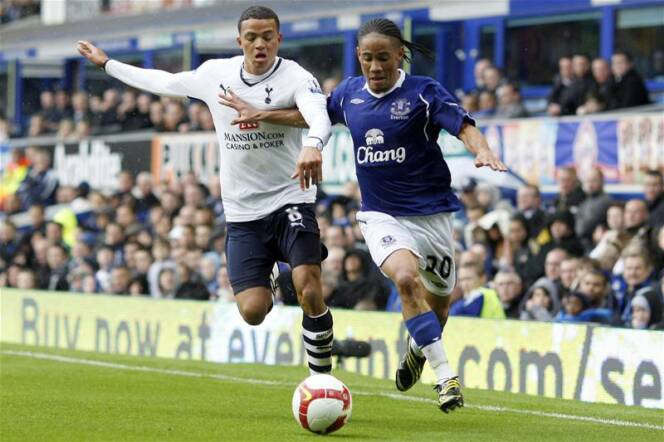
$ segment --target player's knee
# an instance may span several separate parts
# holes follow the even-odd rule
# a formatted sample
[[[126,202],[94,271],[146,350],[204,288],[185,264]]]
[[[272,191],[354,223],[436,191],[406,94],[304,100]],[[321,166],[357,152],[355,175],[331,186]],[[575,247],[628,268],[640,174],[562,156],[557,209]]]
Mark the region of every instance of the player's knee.
[[[267,314],[267,310],[264,305],[257,303],[250,303],[238,304],[239,311],[245,322],[251,325],[257,325],[261,324],[264,320]]]
[[[410,269],[400,269],[394,276],[394,282],[396,285],[398,291],[402,298],[410,298],[414,297],[416,293],[417,283],[417,272]]]

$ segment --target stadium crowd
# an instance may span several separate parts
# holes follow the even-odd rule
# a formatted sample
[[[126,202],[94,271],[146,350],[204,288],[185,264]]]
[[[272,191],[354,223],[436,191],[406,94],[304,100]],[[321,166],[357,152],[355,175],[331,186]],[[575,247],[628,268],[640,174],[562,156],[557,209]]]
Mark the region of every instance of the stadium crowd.
[[[558,65],[559,72],[553,80],[553,87],[547,99],[546,113],[551,116],[582,115],[643,105],[650,103],[649,95],[645,83],[634,67],[632,57],[628,51],[616,51],[612,56],[610,62],[602,58],[596,58],[591,61],[587,55],[577,54],[560,58]],[[474,72],[476,88],[462,98],[462,106],[478,118],[522,118],[530,115],[523,102],[517,83],[505,78],[500,70],[489,59],[483,58],[476,62]]]
[[[580,182],[573,167],[560,169],[558,197],[544,202],[536,185],[519,188],[515,204],[501,197],[501,190],[486,183],[470,181],[458,190],[464,207],[455,221],[457,281],[450,314],[472,316],[568,322],[592,322],[638,328],[663,328],[664,208],[664,181],[659,170],[646,173],[642,198],[616,202],[603,191],[604,178],[600,169],[595,169]],[[192,172],[176,180],[155,183],[147,171],[134,176],[126,170],[119,175],[115,193],[100,192],[84,182],[76,187],[60,185],[50,165],[51,155],[47,149],[30,147],[24,151],[16,149],[2,179],[3,187],[15,189],[4,198],[2,210],[7,216],[0,223],[0,286],[9,287],[166,298],[233,301],[224,257],[225,223],[218,176],[203,185]],[[340,195],[332,196],[319,192],[317,211],[322,238],[329,252],[322,266],[324,294],[329,305],[343,308],[398,311],[401,305],[396,290],[372,262],[355,218],[359,205],[358,185],[348,182]],[[282,267],[277,290],[281,303],[296,303],[287,267]],[[25,223],[11,221],[23,215]]]
[[[211,113],[203,103],[193,100],[187,105],[180,101],[138,92],[130,88],[124,89],[107,88],[102,95],[89,94],[83,91],[70,92],[64,89],[44,90],[40,93],[38,109],[31,115],[26,128],[12,127],[0,115],[0,133],[5,133],[12,137],[28,137],[53,136],[65,141],[74,141],[90,136],[142,130],[183,133],[214,130]],[[650,100],[645,83],[634,67],[629,53],[619,51],[613,54],[610,63],[599,57],[591,61],[587,56],[579,54],[559,59],[559,74],[555,77],[545,113],[552,116],[581,115],[648,104]],[[523,101],[518,84],[505,78],[500,70],[487,59],[481,58],[475,65],[475,88],[461,97],[462,106],[477,118],[520,118],[537,115],[529,113]],[[334,78],[328,78],[320,83],[330,92],[339,81]]]
[[[0,24],[3,24],[19,20],[27,17],[39,15],[41,10],[41,0],[3,0],[0,4]]]

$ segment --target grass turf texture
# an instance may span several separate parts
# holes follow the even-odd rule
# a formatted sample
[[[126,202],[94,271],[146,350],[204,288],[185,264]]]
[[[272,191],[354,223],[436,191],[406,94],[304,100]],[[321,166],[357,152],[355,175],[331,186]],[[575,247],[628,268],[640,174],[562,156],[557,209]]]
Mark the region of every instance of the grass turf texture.
[[[0,439],[4,441],[25,440],[162,440],[235,440],[294,441],[322,437],[301,430],[291,414],[291,398],[295,387],[307,374],[305,367],[284,367],[225,364],[105,355],[2,344],[0,350]],[[471,389],[465,389],[467,407],[445,416],[434,404],[435,394],[429,385],[418,385],[406,394],[397,393],[392,381],[379,380],[336,370],[335,375],[347,384],[353,396],[352,420],[338,432],[328,436],[340,440],[415,440],[512,441],[534,440],[635,441],[664,440],[664,419],[662,411],[613,405],[593,404]],[[576,420],[568,416],[600,420],[629,422],[638,426],[615,425],[607,422]],[[639,424],[657,428],[642,428]]]

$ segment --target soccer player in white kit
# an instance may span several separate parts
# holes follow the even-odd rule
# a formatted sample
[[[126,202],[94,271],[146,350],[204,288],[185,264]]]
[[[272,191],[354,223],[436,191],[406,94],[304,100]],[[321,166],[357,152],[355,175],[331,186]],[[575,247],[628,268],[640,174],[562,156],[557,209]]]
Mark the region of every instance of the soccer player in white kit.
[[[407,350],[396,372],[396,386],[401,392],[410,389],[420,378],[424,364],[428,362],[435,374],[439,408],[446,413],[464,405],[458,377],[448,362],[441,339],[449,309],[449,295],[455,284],[455,273],[452,222],[453,213],[462,206],[450,187],[450,172],[437,141],[439,133],[443,129],[462,140],[467,148],[474,154],[476,167],[487,166],[496,171],[506,171],[505,165],[495,157],[472,119],[440,84],[431,78],[408,75],[398,67],[406,55],[404,49],[423,51],[421,47],[403,39],[399,28],[390,20],[379,18],[365,23],[358,32],[357,53],[363,75],[346,79],[328,96],[328,112],[333,122],[347,125],[353,139],[356,170],[362,198],[362,207],[357,218],[374,261],[396,285],[402,300],[403,316],[409,333]],[[258,112],[238,96],[220,97],[220,102],[237,110],[240,115],[237,122],[260,121],[265,118],[287,124],[305,124],[297,110],[286,109]]]
[[[323,300],[320,277],[321,247],[319,231],[314,210],[316,187],[322,177],[322,149],[329,139],[331,125],[326,109],[326,100],[315,78],[295,62],[276,56],[281,40],[278,16],[269,8],[254,5],[243,12],[238,22],[238,43],[244,55],[230,58],[208,60],[195,70],[173,74],[158,70],[141,69],[109,58],[103,51],[86,41],[79,42],[77,48],[80,53],[111,76],[133,87],[164,96],[191,97],[204,101],[212,113],[221,152],[221,178],[227,226],[226,250],[229,276],[240,313],[247,323],[255,325],[262,323],[273,304],[269,278],[276,260],[291,264],[293,281],[303,313],[303,337],[310,373],[329,373],[331,369],[331,352],[333,337],[333,319]],[[310,128],[302,148],[301,129],[274,124],[267,121],[235,125],[231,124],[237,115],[234,110],[218,103],[218,93],[227,94],[232,90],[240,94],[255,107],[263,109],[297,107]]]

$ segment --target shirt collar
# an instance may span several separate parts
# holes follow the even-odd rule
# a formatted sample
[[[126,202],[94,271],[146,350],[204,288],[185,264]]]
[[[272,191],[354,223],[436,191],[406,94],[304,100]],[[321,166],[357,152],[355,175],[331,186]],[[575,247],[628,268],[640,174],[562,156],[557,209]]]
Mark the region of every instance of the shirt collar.
[[[401,69],[399,69],[399,77],[395,83],[392,88],[385,92],[379,93],[372,92],[368,85],[366,81],[363,89],[376,98],[381,98],[389,94],[398,88],[402,86],[406,76],[405,72]]]

